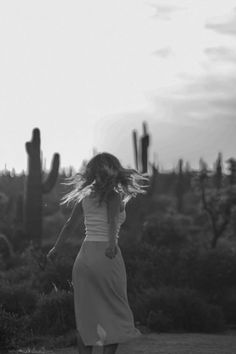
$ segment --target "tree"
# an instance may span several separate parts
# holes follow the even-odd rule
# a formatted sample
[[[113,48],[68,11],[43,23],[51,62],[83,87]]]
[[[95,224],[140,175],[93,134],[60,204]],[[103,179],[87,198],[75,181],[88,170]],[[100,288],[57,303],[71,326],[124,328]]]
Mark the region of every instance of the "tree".
[[[197,186],[200,191],[203,209],[208,215],[212,230],[211,248],[216,248],[218,242],[221,237],[223,237],[225,231],[230,222],[232,214],[232,211],[236,204],[236,187],[230,184],[224,183],[224,186],[222,183],[222,188],[216,188],[212,183],[212,179],[214,182],[214,175],[210,177],[210,172],[207,167],[206,163],[201,159],[200,167],[200,171],[196,178]]]

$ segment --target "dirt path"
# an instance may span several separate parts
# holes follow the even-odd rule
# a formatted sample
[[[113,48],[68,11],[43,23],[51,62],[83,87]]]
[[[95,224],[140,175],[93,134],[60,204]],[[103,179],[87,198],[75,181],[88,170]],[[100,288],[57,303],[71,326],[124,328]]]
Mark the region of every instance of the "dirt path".
[[[157,334],[152,333],[142,335],[142,337],[125,344],[120,344],[117,354],[232,354],[236,353],[236,334],[221,334],[217,335],[203,334]],[[44,352],[46,354],[78,354],[77,347],[71,347],[69,348],[62,348]],[[96,348],[92,354],[102,354],[102,348]]]

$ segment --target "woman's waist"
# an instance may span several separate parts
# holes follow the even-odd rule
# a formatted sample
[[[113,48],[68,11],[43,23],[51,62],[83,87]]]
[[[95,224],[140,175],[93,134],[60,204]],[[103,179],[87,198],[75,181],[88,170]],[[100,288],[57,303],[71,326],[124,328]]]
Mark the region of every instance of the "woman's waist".
[[[108,242],[109,240],[109,238],[107,236],[103,235],[99,235],[89,234],[91,235],[86,235],[84,239],[84,241],[95,241]]]
[[[86,234],[85,239],[84,237],[84,241],[94,241],[109,242],[110,238],[109,239],[109,235],[105,235],[92,233],[90,234]],[[116,238],[116,242],[118,242],[118,240],[119,236],[117,234]]]
[[[85,228],[85,232],[86,236],[91,236],[89,235],[96,236],[100,236],[109,238],[109,236],[110,232],[109,227],[105,226],[106,227],[96,226],[86,225]],[[119,232],[120,228],[117,228],[116,233],[117,235]]]

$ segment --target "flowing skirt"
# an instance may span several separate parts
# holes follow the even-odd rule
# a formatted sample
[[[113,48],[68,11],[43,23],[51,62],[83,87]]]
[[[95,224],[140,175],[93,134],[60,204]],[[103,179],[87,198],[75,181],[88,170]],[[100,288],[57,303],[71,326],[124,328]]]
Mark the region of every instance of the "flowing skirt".
[[[72,273],[72,280],[74,292],[74,302],[76,326],[85,345],[101,346],[114,343],[122,343],[138,337],[142,334],[135,328],[133,314],[128,303],[127,292],[127,281],[125,265],[119,245],[117,246],[118,252],[112,260],[105,255],[105,250],[107,247],[107,242],[95,241],[87,241],[82,243],[80,250],[74,262]]]

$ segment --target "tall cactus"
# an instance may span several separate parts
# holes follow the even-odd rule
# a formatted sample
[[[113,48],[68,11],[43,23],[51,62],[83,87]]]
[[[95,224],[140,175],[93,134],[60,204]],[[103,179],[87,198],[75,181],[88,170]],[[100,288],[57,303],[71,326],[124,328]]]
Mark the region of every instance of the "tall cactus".
[[[134,130],[133,133],[133,138],[134,152],[135,162],[135,166],[136,170],[139,170],[139,162],[138,147],[138,139],[136,130]]]
[[[214,186],[219,190],[222,186],[223,179],[222,166],[222,153],[220,152],[219,151],[217,159],[215,163],[214,180]]]
[[[179,159],[178,164],[178,172],[176,184],[176,189],[177,205],[177,209],[179,213],[181,213],[183,209],[183,201],[185,190],[185,184],[183,170],[183,159]]]
[[[145,122],[143,122],[143,135],[141,138],[141,153],[142,169],[142,173],[146,173],[148,170],[148,156],[149,140],[149,135],[147,132],[147,126]]]
[[[28,155],[28,174],[26,180],[24,200],[24,225],[26,234],[29,240],[33,240],[32,241],[34,245],[40,247],[42,242],[42,204],[43,194],[51,191],[55,184],[58,176],[59,164],[60,157],[58,153],[54,154],[51,169],[47,178],[45,181],[42,181],[42,165],[41,161],[40,140],[40,131],[38,128],[34,128],[31,141],[26,142],[26,151]]]
[[[148,157],[149,139],[150,141],[149,135],[147,132],[147,125],[144,121],[143,124],[143,134],[140,139],[139,146],[139,150],[138,147],[138,140],[137,133],[134,129],[133,134],[133,141],[134,149],[135,163],[136,169],[140,171],[142,173],[146,173],[148,170]]]

